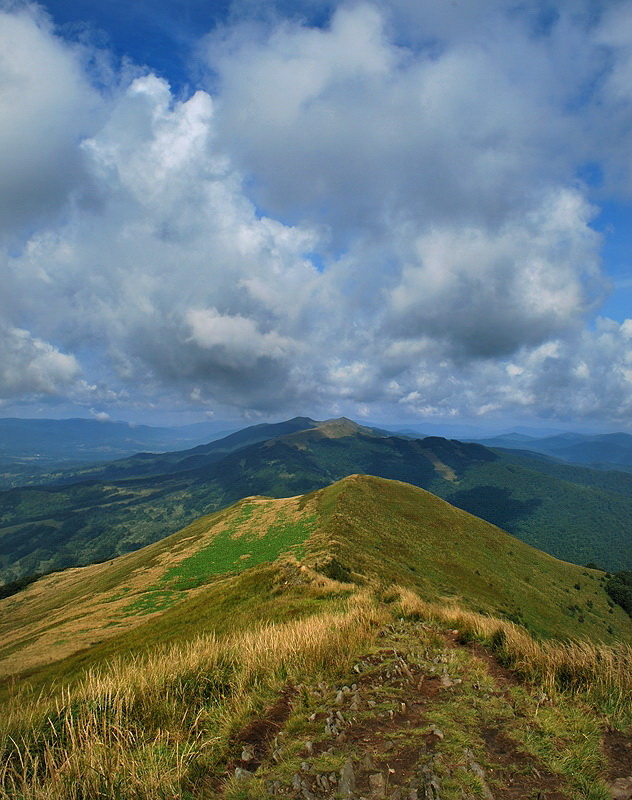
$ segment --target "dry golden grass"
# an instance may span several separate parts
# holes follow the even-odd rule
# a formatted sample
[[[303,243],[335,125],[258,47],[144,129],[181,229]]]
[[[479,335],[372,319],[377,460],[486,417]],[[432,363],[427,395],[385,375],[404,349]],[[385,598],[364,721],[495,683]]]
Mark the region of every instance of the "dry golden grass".
[[[202,520],[176,534],[144,549],[144,556],[138,551],[101,564],[71,569],[42,578],[24,591],[2,601],[2,613],[0,617],[0,678],[31,670],[43,665],[59,661],[99,641],[114,637],[145,622],[148,614],[138,615],[126,613],[127,607],[152,587],[160,587],[163,576],[206,546],[218,535],[235,528],[233,537],[250,536],[263,537],[274,522],[296,520],[313,513],[313,507],[299,505],[300,497],[277,499],[248,497],[226,512],[208,517],[208,525]],[[256,514],[236,525],[236,520],[243,509],[256,506]],[[204,587],[181,590],[181,598],[204,591]],[[108,581],[110,573],[119,573],[115,581]],[[244,554],[241,559],[247,561],[250,554]]]
[[[76,687],[60,691],[55,698],[17,696],[5,713],[1,728],[0,799],[75,800],[86,798],[187,798],[202,775],[211,773],[226,755],[232,734],[288,683],[337,672],[353,653],[366,646],[386,617],[365,593],[350,598],[345,612],[324,614],[281,625],[270,625],[220,641],[208,635],[187,644],[158,649],[147,656],[116,660],[101,670],[90,671]]]
[[[597,645],[587,641],[575,641],[563,642],[555,640],[537,641],[525,629],[510,622],[476,613],[448,603],[442,604],[426,602],[408,589],[399,588],[399,607],[404,615],[436,620],[457,629],[463,638],[472,637],[488,645],[502,662],[524,679],[542,686],[545,691],[567,690],[584,692],[612,707],[632,712],[632,648],[627,644],[621,643],[615,646]]]
[[[0,800],[86,800],[100,797],[115,800],[170,798],[186,800],[201,796],[207,780],[221,773],[230,757],[235,734],[273,703],[285,686],[333,679],[349,668],[351,658],[367,650],[377,633],[397,614],[457,628],[463,639],[477,639],[487,644],[502,662],[548,694],[586,699],[622,720],[629,709],[632,684],[632,654],[628,646],[609,647],[580,642],[535,641],[525,630],[511,623],[468,611],[454,605],[424,602],[412,591],[398,587],[390,593],[390,605],[378,604],[368,591],[358,591],[348,598],[343,611],[323,613],[284,624],[269,624],[221,639],[208,634],[184,644],[158,647],[146,655],[119,658],[89,672],[71,688],[57,688],[47,696],[31,697],[25,689],[4,709],[0,731]]]

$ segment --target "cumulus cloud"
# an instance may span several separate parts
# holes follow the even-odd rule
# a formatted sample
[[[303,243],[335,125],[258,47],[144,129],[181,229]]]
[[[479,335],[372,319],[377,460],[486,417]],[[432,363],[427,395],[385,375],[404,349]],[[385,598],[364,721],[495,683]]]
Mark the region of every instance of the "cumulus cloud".
[[[214,89],[177,99],[166,82],[148,73],[104,101],[87,82],[79,54],[58,38],[48,23],[32,11],[3,12],[17,41],[41,43],[33,64],[17,49],[5,96],[18,126],[3,134],[13,160],[1,158],[10,189],[0,191],[0,204],[11,205],[11,184],[23,199],[5,219],[8,228],[31,232],[20,248],[6,246],[0,256],[5,296],[0,298],[6,395],[59,392],[67,385],[86,409],[126,403],[194,404],[209,410],[230,407],[247,414],[324,410],[428,415],[491,414],[512,410],[624,418],[631,375],[629,325],[607,321],[586,328],[609,284],[600,270],[601,237],[591,225],[597,210],[577,171],[597,151],[599,102],[617,106],[617,125],[605,148],[610,165],[625,163],[623,141],[630,104],[624,89],[628,55],[622,5],[590,22],[584,5],[546,17],[526,3],[517,10],[502,2],[465,4],[457,24],[447,5],[385,1],[338,5],[324,28],[285,18],[254,25],[241,21],[246,6],[237,4],[235,22],[205,40],[203,53],[218,77]],[[50,118],[49,137],[34,123]]]
[[[78,53],[53,34],[50,22],[37,7],[25,5],[10,11],[0,7],[0,154],[0,234],[15,236],[33,224],[60,211],[82,176],[81,152],[77,146],[79,139],[94,130],[102,104],[100,97],[91,87],[83,71]]]
[[[537,345],[572,327],[580,314],[594,302],[599,280],[599,235],[587,225],[594,212],[576,191],[562,190],[551,195],[525,217],[510,217],[500,230],[494,232],[469,226],[432,229],[415,240],[413,257],[404,268],[401,281],[390,294],[389,327],[394,333],[406,337],[426,334],[443,339],[461,353],[474,356],[503,356],[525,345]]]
[[[245,405],[271,402],[267,396],[292,395],[290,357],[296,353],[291,339],[306,329],[301,319],[301,298],[308,296],[317,270],[304,254],[313,249],[316,237],[308,227],[290,227],[260,215],[243,193],[240,176],[231,169],[227,158],[213,148],[213,100],[202,91],[183,102],[174,102],[167,83],[152,76],[136,79],[115,105],[103,129],[81,143],[85,168],[100,198],[98,208],[74,207],[66,225],[36,233],[18,256],[5,255],[5,267],[22,302],[22,314],[37,323],[46,336],[55,336],[72,349],[86,349],[86,357],[106,356],[119,379],[150,389],[157,381],[189,391],[192,385],[219,401]]]
[[[629,145],[632,134],[632,11],[629,4],[614,4],[604,15],[596,32],[597,41],[605,48],[610,60],[610,68],[605,70],[596,90],[599,103],[591,118],[591,126],[601,144],[600,151],[594,155],[603,164],[606,182],[629,198],[632,193],[632,156]]]
[[[101,412],[97,411],[90,407],[89,413],[92,418],[97,421],[102,422],[107,422],[111,420],[110,415],[106,412],[101,411]]]
[[[222,40],[210,38],[207,58],[220,76],[221,100],[220,135],[242,167],[256,175],[259,201],[276,213],[312,215],[329,223],[342,239],[352,226],[389,226],[398,221],[501,223],[508,209],[528,209],[536,193],[560,176],[569,177],[568,142],[577,136],[555,94],[559,81],[550,56],[540,44],[529,44],[528,31],[508,20],[489,32],[491,38],[446,45],[439,51],[401,47],[389,38],[383,14],[372,4],[339,7],[327,30],[307,28],[295,22],[275,29],[268,37],[247,39],[249,28],[233,30]],[[534,70],[541,82],[534,86]],[[427,37],[435,35],[428,23]]]
[[[449,420],[464,415],[471,417],[492,417],[508,412],[523,417],[538,416],[572,422],[583,420],[600,420],[627,426],[632,408],[632,329],[629,321],[620,325],[611,320],[599,319],[594,331],[577,331],[575,336],[550,340],[536,347],[524,347],[509,359],[487,359],[455,364],[431,340],[417,348],[415,365],[401,371],[387,385],[387,399],[392,405],[401,409],[404,416],[437,417]]]
[[[255,361],[261,358],[275,359],[284,358],[287,352],[292,346],[291,341],[282,337],[276,332],[263,333],[258,330],[254,321],[238,315],[219,315],[215,309],[190,309],[186,315],[186,320],[191,330],[190,340],[206,351],[217,350],[217,361],[223,361],[226,367],[239,368],[252,365]]]
[[[48,343],[33,337],[25,330],[0,324],[0,398],[4,399],[33,394],[58,394],[74,383],[80,372],[79,366],[74,356],[65,354]]]

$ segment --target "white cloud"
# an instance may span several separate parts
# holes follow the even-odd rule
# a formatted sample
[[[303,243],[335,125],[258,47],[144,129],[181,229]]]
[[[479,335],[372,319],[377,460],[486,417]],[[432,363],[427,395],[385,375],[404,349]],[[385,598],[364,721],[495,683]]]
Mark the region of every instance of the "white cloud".
[[[87,83],[78,51],[68,48],[33,11],[2,12],[11,29],[11,73],[0,58],[8,89],[0,89],[11,122],[0,126],[0,176],[9,176],[0,193],[9,231],[31,229],[26,242],[1,253],[5,396],[68,391],[89,409],[136,402],[231,406],[253,415],[320,408],[362,413],[395,406],[420,415],[496,414],[508,409],[620,419],[629,408],[630,326],[602,321],[594,332],[585,327],[607,285],[599,266],[600,237],[590,225],[596,210],[576,173],[581,162],[595,154],[598,127],[593,95],[616,108],[617,130],[604,144],[609,164],[624,164],[623,135],[630,103],[624,92],[628,37],[613,11],[591,28],[585,18],[562,11],[555,23],[538,17],[529,3],[511,16],[506,4],[467,3],[457,24],[446,4],[386,2],[341,4],[326,29],[288,21],[265,26],[236,25],[206,41],[207,57],[220,76],[215,97],[202,90],[178,100],[165,82],[153,75],[139,77],[104,102]],[[612,70],[599,85],[592,58],[604,46],[614,53]],[[24,54],[32,45],[38,55],[30,61]]]
[[[524,345],[535,345],[572,327],[593,302],[599,274],[598,246],[601,238],[588,226],[592,210],[577,191],[561,190],[546,198],[530,213],[518,217],[510,216],[500,229],[493,231],[467,226],[434,229],[417,237],[399,283],[390,294],[388,326],[402,336],[413,337],[425,334],[442,338],[461,352],[471,355],[490,356],[509,354]]]
[[[83,178],[81,153],[77,146],[79,138],[96,129],[103,103],[96,91],[91,89],[82,69],[78,53],[52,34],[51,25],[38,7],[25,5],[11,11],[0,9],[0,166],[0,235],[17,236],[31,225],[61,210],[70,193]]]
[[[275,360],[284,359],[292,348],[291,341],[280,336],[274,331],[263,333],[258,330],[254,321],[238,315],[220,315],[215,308],[210,309],[190,309],[186,315],[186,321],[191,330],[191,340],[203,349],[216,351],[216,358],[228,368],[239,369],[253,366],[258,359],[265,358]]]
[[[229,148],[240,166],[256,175],[259,201],[268,209],[283,214],[303,213],[326,221],[344,241],[351,227],[388,226],[400,221],[499,223],[508,209],[527,208],[534,195],[561,175],[569,177],[568,147],[559,146],[575,136],[567,114],[553,102],[559,80],[548,53],[538,43],[530,43],[528,32],[511,20],[493,27],[489,38],[443,46],[439,51],[404,49],[390,40],[381,15],[372,4],[339,7],[328,30],[308,29],[294,23],[275,29],[269,37],[247,39],[248,28],[238,29],[222,41],[210,39],[207,56],[221,78],[221,115],[217,122],[222,142]],[[543,83],[533,86],[534,70]],[[427,27],[427,38],[433,38],[433,28]]]
[[[632,10],[628,3],[615,3],[604,15],[596,34],[596,39],[605,49],[608,54],[609,63],[598,85],[598,104],[594,110],[591,122],[593,134],[600,150],[595,149],[595,158],[602,161],[606,177],[606,182],[629,198],[632,191],[632,155],[629,144],[632,133]]]
[[[91,417],[97,421],[102,422],[106,422],[111,420],[110,416],[107,412],[101,411],[96,411],[95,409],[91,408],[89,411]]]
[[[153,391],[162,383],[187,393],[194,389],[233,404],[265,404],[294,391],[290,385],[291,359],[298,349],[293,340],[305,327],[301,311],[317,272],[303,253],[312,249],[317,235],[307,227],[287,227],[274,219],[260,218],[242,191],[241,181],[225,157],[214,148],[213,105],[210,96],[200,91],[185,102],[174,102],[165,82],[151,76],[135,80],[115,105],[104,129],[82,143],[85,168],[100,198],[99,208],[73,208],[66,225],[36,233],[18,256],[5,255],[5,270],[21,301],[21,316],[38,320],[38,330],[61,341],[72,350],[86,350],[86,359],[107,358],[121,381]]]
[[[74,356],[65,354],[50,344],[30,335],[28,331],[0,324],[0,398],[4,399],[32,394],[58,394],[70,388],[77,378],[80,371],[79,366]]]

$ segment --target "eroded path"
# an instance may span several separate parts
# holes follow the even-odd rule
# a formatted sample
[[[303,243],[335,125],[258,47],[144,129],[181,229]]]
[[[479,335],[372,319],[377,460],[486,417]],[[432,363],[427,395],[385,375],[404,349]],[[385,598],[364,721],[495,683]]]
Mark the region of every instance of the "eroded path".
[[[521,684],[512,672],[503,668],[478,645],[459,642],[458,632],[442,630],[424,623],[399,621],[381,632],[378,647],[357,661],[339,684],[318,683],[287,688],[268,714],[248,726],[235,737],[235,758],[229,765],[220,793],[227,798],[349,798],[372,800],[519,800],[561,800],[608,797],[606,782],[617,776],[607,756],[608,740],[614,750],[615,738],[599,733],[595,742],[603,763],[582,776],[581,755],[563,746],[568,725],[558,718],[562,713],[543,692]],[[620,734],[615,743],[619,750],[630,742]],[[591,738],[578,727],[570,736]],[[571,758],[579,758],[577,771],[567,765]],[[593,777],[600,768],[603,785]]]

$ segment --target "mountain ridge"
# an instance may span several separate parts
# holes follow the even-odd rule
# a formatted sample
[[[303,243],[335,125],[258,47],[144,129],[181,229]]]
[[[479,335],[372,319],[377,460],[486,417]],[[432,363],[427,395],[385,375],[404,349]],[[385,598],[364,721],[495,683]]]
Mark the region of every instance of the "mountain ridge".
[[[608,641],[615,635],[632,639],[632,623],[620,609],[612,611],[603,587],[603,574],[557,560],[416,486],[366,475],[351,475],[323,489],[291,498],[246,497],[230,507],[200,519],[180,531],[145,548],[106,563],[68,570],[48,577],[0,603],[5,621],[0,624],[0,669],[5,675],[18,665],[32,669],[47,661],[63,659],[98,642],[123,637],[123,642],[156,619],[182,616],[187,605],[197,605],[208,591],[212,597],[226,580],[238,583],[245,572],[274,569],[302,585],[338,581],[356,586],[387,584],[406,585],[428,601],[447,596],[461,605],[516,620],[542,635],[586,636]]]
[[[481,445],[439,438],[405,439],[346,421],[320,423],[310,420],[311,427],[301,430],[305,420],[294,418],[275,430],[283,434],[269,439],[269,428],[255,426],[239,436],[207,445],[216,454],[202,466],[154,475],[23,488],[0,492],[0,574],[7,581],[38,572],[111,558],[156,540],[185,526],[189,521],[255,493],[279,497],[306,493],[358,472],[416,484],[562,558],[580,563],[593,562],[614,570],[631,566],[632,479],[624,474],[578,472],[582,467],[559,466],[491,450]],[[237,445],[253,436],[258,440],[242,448]],[[329,435],[324,435],[322,425],[329,425]]]
[[[569,432],[543,437],[523,436],[519,434],[509,434],[473,440],[489,447],[508,447],[517,446],[521,449],[549,455],[569,463],[588,465],[598,469],[617,469],[632,470],[632,435],[623,432],[600,434],[582,434]]]
[[[110,562],[51,575],[0,603],[0,690],[3,712],[0,716],[0,796],[68,800],[84,797],[255,800],[276,796],[292,798],[371,797],[417,793],[453,800],[469,796],[511,798],[546,794],[549,798],[606,797],[618,773],[611,772],[616,753],[626,751],[629,704],[632,620],[608,602],[602,573],[559,561],[420,488],[368,475],[351,475],[329,486],[292,498],[248,497],[146,548]]]

